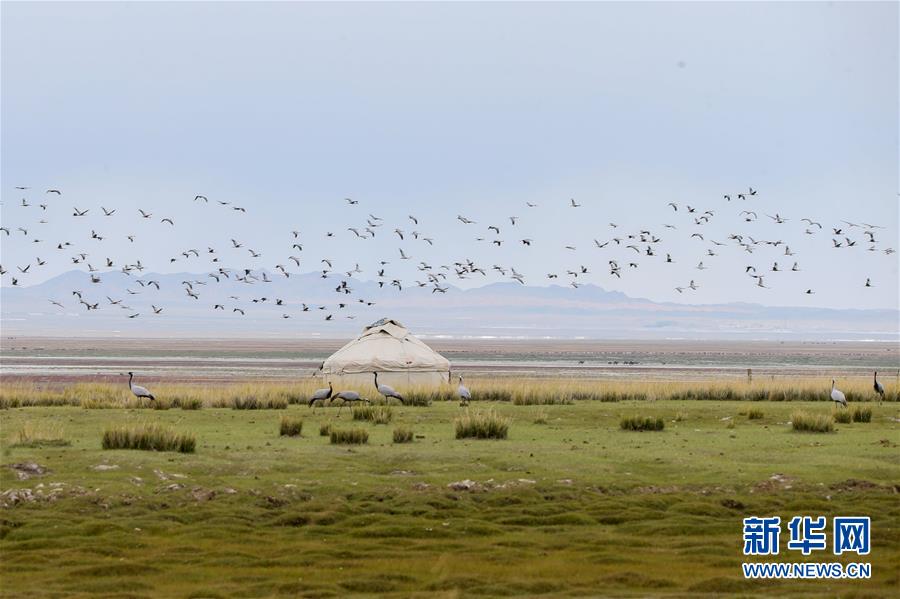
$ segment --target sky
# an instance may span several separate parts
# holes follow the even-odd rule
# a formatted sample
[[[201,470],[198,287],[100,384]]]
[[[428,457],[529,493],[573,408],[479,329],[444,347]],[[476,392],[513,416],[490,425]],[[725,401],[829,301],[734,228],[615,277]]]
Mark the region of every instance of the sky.
[[[337,270],[361,269],[360,278],[371,279],[384,260],[391,278],[420,279],[419,260],[436,267],[468,258],[487,268],[492,276],[447,281],[464,288],[506,278],[489,269],[494,264],[518,269],[530,285],[568,284],[567,270],[589,269],[576,280],[659,301],[710,303],[738,301],[843,308],[897,308],[898,260],[882,250],[898,247],[898,3],[603,3],[587,4],[3,3],[0,7],[0,179],[0,220],[13,234],[0,236],[1,285],[31,285],[76,267],[70,257],[83,250],[98,268],[108,256],[118,265],[140,259],[149,271],[206,272],[209,261],[180,256],[185,249],[214,247],[228,266],[313,271],[329,258]],[[611,242],[603,250],[593,246],[644,229],[663,239],[652,258]],[[786,242],[748,254],[727,237],[730,233]],[[869,252],[861,229],[841,225],[841,220],[878,224],[876,251]],[[359,240],[347,227],[365,228],[369,213],[384,219],[374,239]],[[763,288],[745,273],[748,265],[767,271]],[[803,216],[822,222],[824,230],[806,236]],[[611,258],[622,265],[621,279],[609,274]],[[735,197],[753,186],[758,195],[742,202]],[[707,209],[714,213],[706,225],[692,221]],[[743,209],[757,211],[758,221],[744,222]],[[833,248],[847,234],[857,246]],[[303,266],[294,269],[287,256],[299,255]],[[789,221],[779,224],[764,215],[777,213]],[[409,237],[415,229],[435,245]],[[303,250],[290,247],[298,230]],[[679,293],[693,279],[700,289]],[[100,206],[118,211],[103,218]],[[54,249],[64,239],[73,249]],[[457,214],[477,222],[464,226]]]

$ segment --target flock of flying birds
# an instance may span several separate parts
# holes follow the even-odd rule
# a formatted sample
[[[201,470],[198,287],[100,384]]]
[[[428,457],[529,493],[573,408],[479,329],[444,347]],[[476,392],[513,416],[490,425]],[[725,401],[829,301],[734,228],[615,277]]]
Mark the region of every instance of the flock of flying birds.
[[[395,255],[379,257],[375,271],[367,273],[383,289],[401,290],[414,286],[438,295],[449,292],[452,280],[500,278],[526,284],[526,277],[513,266],[461,258],[438,266],[415,258],[417,244],[435,245],[435,238],[418,230],[426,225],[413,215],[393,224],[365,209],[360,200],[347,198],[340,200],[351,222],[316,239],[295,229],[286,234],[282,259],[270,270],[260,265],[263,254],[232,237],[226,247],[185,247],[168,261],[205,262],[206,278],[181,281],[185,300],[209,303],[209,309],[243,316],[255,305],[277,306],[283,318],[291,318],[293,310],[319,312],[327,322],[339,315],[352,319],[354,306],[373,306],[375,302],[354,293],[355,276],[364,274],[358,263],[346,270],[335,268],[335,261],[326,257],[314,263],[322,278],[333,280],[336,300],[321,306],[263,295],[250,299],[237,295],[209,299],[208,288],[227,280],[258,289],[278,278],[301,274],[301,264],[307,264],[307,246],[342,237],[358,240],[391,237],[398,247]],[[620,279],[649,259],[670,265],[677,262],[664,240],[678,235],[688,237],[698,248],[692,257],[678,256],[678,262],[688,262],[699,273],[674,289],[679,293],[698,291],[701,275],[721,253],[738,251],[745,255],[744,273],[750,284],[766,289],[778,272],[800,273],[800,263],[787,238],[791,235],[826,236],[825,249],[893,254],[893,247],[882,247],[878,225],[844,221],[826,226],[812,218],[790,219],[779,213],[767,214],[760,206],[758,191],[750,186],[746,192],[723,195],[715,206],[702,208],[669,201],[665,208],[672,223],[629,231],[610,221],[608,238],[593,238],[593,249],[608,276]],[[162,315],[166,307],[153,302],[143,314],[129,306],[128,297],[115,298],[101,291],[106,273],[118,270],[134,280],[126,290],[128,295],[151,295],[160,290],[160,282],[145,275],[141,257],[122,258],[104,255],[102,242],[138,220],[162,227],[176,227],[176,219],[139,208],[135,214],[126,214],[114,207],[71,208],[60,189],[34,190],[25,186],[15,187],[22,200],[5,211],[14,223],[0,225],[0,242],[27,243],[44,258],[6,268],[0,264],[0,280],[12,286],[20,286],[52,260],[62,260],[87,270],[84,287],[71,290],[71,298],[48,298],[49,303],[65,310],[66,300],[89,312],[106,308],[121,309],[127,318]],[[453,244],[458,244],[466,233],[485,248],[514,244],[540,250],[541,240],[526,231],[540,231],[544,223],[529,230],[535,219],[511,215],[501,223],[481,223],[477,217],[456,216]],[[42,240],[42,228],[52,217],[90,222],[90,236],[84,239]],[[560,279],[577,290],[594,267],[574,262],[546,275],[549,280]],[[708,226],[719,214],[730,211],[746,230],[715,239]],[[248,214],[246,208],[198,194],[184,201],[229,210],[244,217]],[[755,225],[761,219],[784,229],[785,235],[774,239],[761,239]],[[391,270],[396,262],[414,266],[418,274],[412,281]],[[584,204],[572,199],[555,203],[554,209],[578,211]],[[522,207],[525,214],[540,207],[527,201]],[[859,287],[872,288],[874,284],[869,276]],[[137,234],[128,232],[124,237],[133,244]],[[576,245],[565,245],[566,250],[576,251]],[[815,290],[809,287],[804,294],[813,295]]]

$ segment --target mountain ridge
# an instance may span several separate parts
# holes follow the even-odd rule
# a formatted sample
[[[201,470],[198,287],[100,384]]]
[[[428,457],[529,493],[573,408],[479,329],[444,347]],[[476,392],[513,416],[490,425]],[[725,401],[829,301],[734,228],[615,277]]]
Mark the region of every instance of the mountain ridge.
[[[559,285],[533,286],[501,281],[465,289],[447,285],[448,293],[434,293],[431,287],[406,286],[401,293],[391,286],[344,276],[323,278],[316,271],[286,277],[268,272],[272,282],[248,284],[225,278],[219,284],[205,273],[147,273],[138,277],[115,271],[100,272],[101,284],[91,284],[88,272],[73,269],[33,286],[0,289],[0,318],[5,334],[18,334],[91,336],[99,333],[144,335],[151,331],[185,337],[215,333],[243,337],[252,332],[275,335],[336,333],[342,335],[359,330],[364,324],[391,315],[416,329],[443,335],[617,338],[627,336],[642,338],[682,336],[701,338],[762,336],[818,339],[847,337],[897,340],[900,310],[772,306],[746,302],[699,304],[654,301],[586,283],[575,289]],[[98,310],[87,311],[71,293],[78,290]],[[337,293],[338,279],[346,281],[353,294]],[[181,281],[190,281],[198,300],[189,297]],[[160,288],[142,287],[137,281],[159,280]],[[51,298],[65,305],[62,310],[50,303]],[[162,314],[156,315],[150,306],[163,307]],[[359,298],[374,302],[373,306],[359,303]],[[213,310],[213,304],[221,304],[225,309]],[[122,303],[113,306],[106,296]]]

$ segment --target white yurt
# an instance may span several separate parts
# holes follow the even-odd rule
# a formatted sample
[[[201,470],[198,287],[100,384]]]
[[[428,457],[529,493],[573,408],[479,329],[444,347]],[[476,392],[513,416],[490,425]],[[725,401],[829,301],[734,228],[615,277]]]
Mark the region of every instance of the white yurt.
[[[390,319],[381,319],[366,327],[358,337],[345,345],[327,359],[320,369],[325,379],[332,382],[336,391],[342,389],[353,389],[366,396],[367,386],[374,387],[372,372],[378,372],[379,382],[393,387],[399,391],[412,387],[432,387],[449,382],[450,362],[414,336],[398,321]]]

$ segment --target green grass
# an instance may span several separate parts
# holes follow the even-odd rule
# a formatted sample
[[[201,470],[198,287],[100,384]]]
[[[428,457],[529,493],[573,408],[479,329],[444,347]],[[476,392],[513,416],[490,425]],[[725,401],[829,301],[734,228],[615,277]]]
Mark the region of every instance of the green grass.
[[[620,429],[628,431],[662,431],[665,427],[665,422],[661,417],[639,416],[627,416],[620,419]]]
[[[800,410],[796,410],[791,415],[792,430],[802,432],[829,433],[834,431],[833,421],[844,421],[836,419],[843,418],[843,412],[835,411],[831,417],[825,414],[813,414]]]
[[[196,442],[194,435],[187,433],[179,433],[170,428],[155,424],[137,424],[135,425],[119,425],[106,429],[102,437],[102,448],[106,450],[129,449],[156,451],[175,451],[183,453],[194,453]]]
[[[900,509],[894,487],[899,480],[897,404],[873,405],[870,424],[842,426],[836,435],[799,435],[787,423],[796,409],[831,419],[831,406],[821,401],[765,404],[765,421],[736,420],[736,429],[726,430],[723,419],[748,408],[730,401],[587,401],[541,407],[549,424],[533,424],[536,408],[503,402],[490,405],[500,417],[513,420],[512,434],[502,444],[455,438],[452,422],[462,411],[455,402],[435,402],[429,409],[395,406],[392,427],[366,426],[370,441],[363,445],[331,445],[328,437],[280,438],[273,414],[209,407],[197,411],[34,407],[12,408],[0,414],[1,490],[60,490],[53,499],[0,507],[0,595],[7,597],[86,596],[424,596],[844,596],[891,597],[895,593],[900,555]],[[872,516],[873,548],[869,556],[814,554],[808,558],[785,549],[769,561],[871,561],[872,580],[747,582],[741,576],[741,519],[751,515],[777,515],[785,522],[795,515],[847,515]],[[136,417],[197,436],[195,453],[102,450],[98,439],[104,429],[133,425]],[[68,447],[12,447],[15,435],[26,424],[64,426]],[[353,427],[349,414],[291,405],[282,414],[304,418],[306,429]],[[665,420],[665,434],[636,434],[619,429],[623,412]],[[49,470],[42,476],[19,481],[6,465],[34,461]],[[393,429],[415,429],[416,443],[393,444]],[[468,479],[481,485],[478,491],[456,491],[447,485]]]
[[[302,432],[303,422],[303,418],[290,415],[283,415],[280,421],[279,432],[280,436],[300,436]]]

